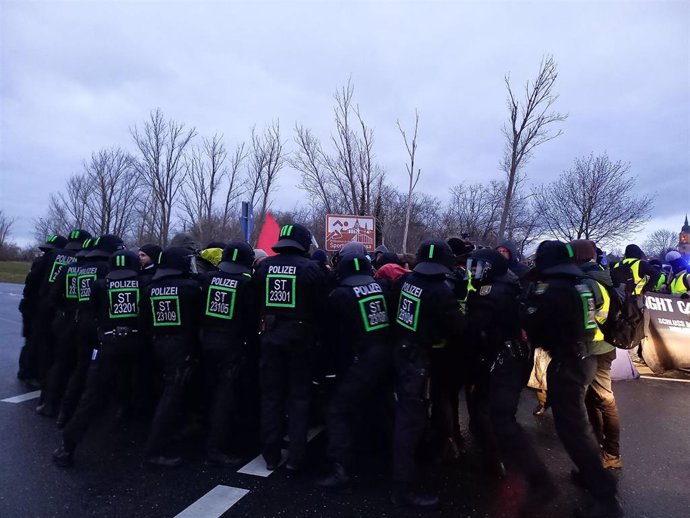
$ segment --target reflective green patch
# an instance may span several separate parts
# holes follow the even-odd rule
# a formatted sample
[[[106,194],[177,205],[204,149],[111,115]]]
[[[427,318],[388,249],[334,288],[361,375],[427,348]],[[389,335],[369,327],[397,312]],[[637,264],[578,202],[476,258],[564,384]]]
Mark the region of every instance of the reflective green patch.
[[[157,327],[160,326],[182,326],[181,318],[179,297],[175,295],[171,296],[157,296],[151,297],[151,301],[153,317],[153,325]]]
[[[400,296],[396,322],[400,325],[415,332],[416,332],[418,325],[418,319],[421,302],[419,298],[405,292],[401,292]]]
[[[211,317],[225,319],[229,320],[233,319],[236,294],[236,289],[220,286],[210,286],[208,292],[205,314]]]
[[[384,328],[389,327],[389,324],[385,299],[383,295],[377,294],[359,300],[360,311],[365,331],[369,332]]]
[[[271,307],[296,308],[296,276],[288,274],[268,274],[266,280],[265,307]]]
[[[108,289],[109,307],[109,314],[110,318],[126,318],[137,317],[139,313],[139,308],[140,290],[137,288],[117,288],[115,289]]]

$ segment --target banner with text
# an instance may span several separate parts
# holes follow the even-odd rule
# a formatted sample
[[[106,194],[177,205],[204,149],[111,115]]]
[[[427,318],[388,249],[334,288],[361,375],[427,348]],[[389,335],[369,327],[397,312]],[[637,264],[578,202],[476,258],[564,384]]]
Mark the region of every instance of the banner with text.
[[[659,373],[669,369],[690,368],[690,299],[668,294],[653,293],[644,295],[645,311],[645,338],[642,351],[643,359],[654,373]]]

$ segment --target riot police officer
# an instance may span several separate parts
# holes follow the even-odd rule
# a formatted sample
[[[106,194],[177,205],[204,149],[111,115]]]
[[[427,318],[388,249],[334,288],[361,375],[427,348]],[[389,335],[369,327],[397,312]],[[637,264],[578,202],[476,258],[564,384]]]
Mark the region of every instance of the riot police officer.
[[[301,469],[305,457],[309,414],[311,399],[311,357],[323,320],[323,312],[326,300],[326,280],[318,265],[307,257],[312,237],[308,229],[298,224],[286,225],[281,228],[279,240],[272,248],[278,255],[267,258],[260,263],[255,274],[257,295],[260,308],[261,355],[260,364],[261,404],[261,437],[263,454],[268,470],[276,469],[280,463],[284,416],[287,409],[289,445],[287,468],[294,470]]]
[[[72,464],[75,449],[82,439],[93,417],[102,406],[105,399],[117,384],[117,376],[129,368],[131,363],[139,357],[142,344],[140,314],[142,285],[138,276],[139,262],[137,255],[125,250],[114,253],[109,259],[109,271],[105,278],[95,280],[91,288],[90,302],[97,324],[98,348],[93,350],[89,367],[83,396],[80,401],[74,414],[65,427],[63,434],[63,445],[53,453],[53,460],[59,467],[66,467]]]
[[[258,316],[254,290],[251,284],[251,270],[254,259],[254,252],[250,245],[241,241],[232,241],[223,250],[219,270],[199,274],[199,281],[201,285],[203,310],[200,333],[202,378],[206,395],[211,397],[208,419],[208,435],[206,443],[206,454],[209,461],[216,464],[227,466],[238,463],[240,459],[226,453],[228,441],[233,439],[230,426],[237,423],[239,400],[238,393],[241,377],[247,361],[247,344],[253,342],[253,337],[258,331]]]
[[[182,461],[181,457],[168,454],[166,450],[179,414],[183,408],[185,389],[192,375],[196,360],[199,324],[200,290],[198,282],[190,277],[191,251],[180,247],[170,247],[162,252],[157,270],[150,285],[146,288],[143,304],[148,322],[148,331],[152,337],[153,350],[156,362],[160,365],[164,378],[164,389],[157,406],[144,452],[144,465],[172,468],[180,465]]]
[[[49,293],[50,302],[55,309],[55,313],[52,324],[54,339],[54,360],[47,375],[44,383],[39,405],[36,409],[38,414],[48,417],[56,417],[59,408],[58,404],[76,362],[77,348],[77,309],[78,305],[77,284],[79,269],[84,263],[93,243],[92,238],[88,238],[83,241],[81,250],[76,251],[75,256],[76,261],[62,267]]]
[[[532,345],[543,348],[549,352],[552,358],[547,371],[547,380],[556,430],[566,450],[579,470],[575,475],[575,480],[585,486],[593,497],[592,503],[586,508],[577,510],[577,516],[593,518],[622,516],[622,510],[616,496],[617,490],[615,477],[602,466],[600,451],[588,421],[585,406],[585,395],[587,388],[593,381],[597,367],[597,358],[590,353],[591,345],[597,327],[595,305],[592,292],[583,281],[584,274],[574,261],[574,252],[571,246],[558,241],[544,241],[538,247],[535,259],[535,267],[530,273],[536,282],[526,301],[525,326]]]
[[[383,288],[373,277],[372,267],[365,255],[346,255],[339,261],[336,271],[338,286],[330,294],[328,300],[328,329],[334,341],[335,356],[341,364],[336,367],[338,382],[327,409],[328,448],[327,455],[333,469],[329,475],[317,481],[317,486],[338,491],[349,491],[353,452],[354,432],[357,414],[363,406],[364,399],[372,396],[375,391],[386,385],[391,369],[390,326],[387,305]]]
[[[510,268],[510,263],[502,253],[489,249],[481,249],[472,253],[468,266],[473,272],[472,277],[475,288],[469,295],[467,301],[467,343],[473,354],[472,370],[476,372],[474,388],[472,395],[476,411],[475,422],[484,447],[492,460],[496,452],[510,467],[524,474],[532,494],[526,505],[541,503],[555,495],[554,487],[546,470],[531,442],[515,418],[522,389],[528,382],[533,360],[527,343],[522,339],[520,319],[521,289],[519,279]]]
[[[33,260],[30,270],[25,279],[22,299],[19,304],[19,310],[22,316],[22,334],[25,339],[25,343],[20,353],[17,379],[31,383],[34,386],[40,386],[39,379],[38,351],[35,345],[35,336],[33,336],[34,324],[40,304],[40,293],[41,283],[49,262],[49,250],[62,249],[67,244],[67,239],[58,235],[50,235],[39,248],[44,254]]]
[[[79,267],[77,279],[77,299],[78,303],[77,314],[77,349],[76,364],[71,374],[63,396],[57,420],[57,424],[60,429],[69,421],[77,406],[83,391],[93,351],[98,347],[95,314],[90,300],[91,288],[96,280],[101,279],[108,273],[108,260],[110,255],[125,248],[124,243],[120,237],[110,234],[104,234],[94,241],[92,250],[87,253],[85,263]]]
[[[445,281],[454,264],[454,256],[448,244],[441,240],[430,240],[424,242],[417,251],[415,270],[400,280],[395,291],[398,301],[395,313],[395,341],[394,358],[397,381],[396,389],[398,400],[395,419],[393,443],[393,479],[395,486],[392,498],[393,503],[406,505],[414,508],[431,509],[438,507],[439,497],[420,493],[413,487],[416,476],[416,464],[415,457],[426,423],[431,379],[430,372],[446,359],[443,349],[457,343],[456,338],[462,330],[463,319],[452,289]]]

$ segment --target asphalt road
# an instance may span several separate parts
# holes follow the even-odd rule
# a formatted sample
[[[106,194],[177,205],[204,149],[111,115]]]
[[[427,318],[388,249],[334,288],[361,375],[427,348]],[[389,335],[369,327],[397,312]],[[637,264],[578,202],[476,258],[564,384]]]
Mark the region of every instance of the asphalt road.
[[[261,517],[402,517],[425,516],[463,517],[510,516],[523,492],[524,486],[514,475],[499,483],[482,471],[476,446],[469,439],[467,456],[457,466],[427,466],[423,478],[426,487],[440,491],[444,503],[440,512],[417,513],[393,507],[388,500],[390,490],[386,457],[375,444],[365,444],[356,475],[353,495],[335,496],[318,491],[312,483],[321,470],[325,439],[322,432],[310,443],[307,470],[296,476],[282,468],[267,477],[237,472],[242,468],[222,469],[204,465],[201,449],[193,444],[185,447],[186,465],[173,471],[150,471],[140,468],[142,443],[146,433],[147,422],[118,425],[112,416],[106,415],[95,424],[77,453],[75,467],[65,471],[51,465],[51,451],[60,444],[60,435],[52,421],[35,415],[36,399],[16,403],[0,402],[0,517],[172,517],[186,511],[182,516]],[[622,420],[622,449],[624,468],[619,474],[621,501],[628,517],[690,517],[690,439],[690,383],[656,380],[616,382],[615,389]],[[557,499],[538,516],[565,518],[583,499],[581,492],[570,483],[569,472],[572,467],[555,434],[551,417],[533,418],[534,394],[524,391],[518,418],[540,447],[540,453],[561,490]],[[21,344],[18,305],[22,286],[0,283],[0,401],[28,392],[15,378],[17,357]],[[246,464],[256,457],[257,451],[246,451]]]

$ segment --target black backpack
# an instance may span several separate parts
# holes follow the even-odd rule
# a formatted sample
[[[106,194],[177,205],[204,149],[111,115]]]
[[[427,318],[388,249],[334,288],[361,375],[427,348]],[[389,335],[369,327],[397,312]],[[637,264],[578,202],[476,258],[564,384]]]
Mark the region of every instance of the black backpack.
[[[631,349],[639,345],[644,336],[644,317],[638,296],[626,293],[625,285],[617,287],[605,286],[610,299],[610,306],[607,319],[600,327],[607,342],[620,349]]]

